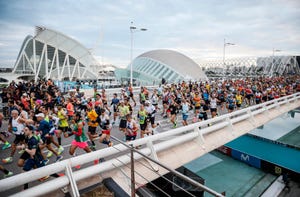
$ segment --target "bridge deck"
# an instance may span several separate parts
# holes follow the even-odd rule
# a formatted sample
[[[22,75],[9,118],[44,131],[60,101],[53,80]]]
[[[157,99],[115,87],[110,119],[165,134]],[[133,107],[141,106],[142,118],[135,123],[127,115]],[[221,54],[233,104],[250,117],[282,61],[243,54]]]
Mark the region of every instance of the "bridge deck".
[[[171,168],[175,169],[209,152],[258,127],[283,114],[300,106],[299,96],[293,95],[291,100],[284,98],[268,102],[262,105],[255,106],[229,114],[224,115],[201,123],[197,123],[171,130],[141,139],[132,142],[133,146],[144,145],[140,151],[147,155],[157,155],[157,159],[162,163]],[[96,174],[101,174],[96,181],[99,182],[103,178],[111,177],[126,191],[130,193],[130,159],[126,152],[121,156],[117,156],[110,160],[73,172],[73,177],[60,177],[24,191],[23,195],[35,193],[41,194],[49,192],[69,184],[71,178],[76,182],[85,180],[86,184],[90,185],[96,182],[90,178]],[[12,188],[13,181],[17,185],[23,184],[23,182],[35,180],[39,177],[45,176],[51,172],[58,172],[62,170],[67,166],[72,167],[81,164],[85,164],[93,161],[101,156],[105,157],[114,154],[120,150],[125,150],[127,149],[120,145],[114,145],[116,146],[83,155],[46,166],[42,168],[5,179],[5,181],[0,181],[0,190],[4,188]],[[153,180],[167,172],[167,171],[154,165],[150,166],[149,162],[135,155],[136,182],[138,186]],[[198,127],[207,125],[209,123],[213,123],[212,127],[204,128],[198,131]],[[158,170],[155,174],[153,169]]]

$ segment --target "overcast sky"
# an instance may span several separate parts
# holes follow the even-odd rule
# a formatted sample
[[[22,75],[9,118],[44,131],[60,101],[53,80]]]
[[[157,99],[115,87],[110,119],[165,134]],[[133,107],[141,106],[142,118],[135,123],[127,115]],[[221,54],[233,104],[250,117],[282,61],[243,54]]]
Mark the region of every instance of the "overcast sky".
[[[275,55],[300,55],[300,0],[137,0],[133,1],[125,0],[52,0],[45,1],[39,0],[0,0],[0,67],[13,67],[23,41],[27,35],[34,35],[34,26],[40,25],[63,33],[75,39],[93,52],[99,61],[103,63],[108,63],[124,67],[130,63],[130,33],[129,28],[132,20],[135,26],[148,29],[148,31],[134,33],[133,58],[147,51],[158,49],[172,49],[184,54],[199,63],[202,60],[218,58],[223,59],[223,41],[225,37],[227,42],[235,43],[237,45],[226,47],[226,57],[255,56],[271,56],[273,48],[283,50]]]

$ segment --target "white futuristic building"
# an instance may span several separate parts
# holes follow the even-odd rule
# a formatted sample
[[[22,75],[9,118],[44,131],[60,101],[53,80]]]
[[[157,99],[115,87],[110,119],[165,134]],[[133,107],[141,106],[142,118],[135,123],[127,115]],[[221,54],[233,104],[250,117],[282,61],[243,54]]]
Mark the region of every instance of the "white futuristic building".
[[[184,55],[178,52],[170,50],[154,50],[142,54],[133,60],[132,64],[133,70],[133,83],[149,85],[154,84],[152,85],[161,83],[162,79],[169,83],[176,83],[180,81],[187,80],[185,81],[194,80],[207,80],[206,76],[197,63],[196,63],[191,59]],[[121,70],[116,70],[117,79],[118,78],[122,81],[129,81],[130,75],[130,64],[127,69]]]
[[[27,36],[23,43],[14,67],[13,73],[23,76],[32,76],[36,80],[40,78],[59,80],[64,80],[73,81],[79,79],[97,79],[97,73],[92,71],[91,66],[100,66],[89,50],[75,40],[61,33],[44,27],[36,27],[36,36]]]
[[[238,78],[248,77],[263,76],[281,76],[293,74],[300,74],[300,56],[271,56],[267,57],[245,57],[239,58],[229,59],[224,62],[221,60],[217,60],[208,62],[204,62],[200,64],[203,68],[206,74],[210,78],[228,78],[226,77],[233,78],[231,77]]]

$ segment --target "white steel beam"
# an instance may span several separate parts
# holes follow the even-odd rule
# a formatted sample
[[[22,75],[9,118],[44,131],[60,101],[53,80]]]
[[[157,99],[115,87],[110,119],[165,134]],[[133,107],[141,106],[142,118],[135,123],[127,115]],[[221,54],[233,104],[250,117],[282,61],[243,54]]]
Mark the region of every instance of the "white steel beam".
[[[45,50],[45,46],[47,45],[44,45],[41,56],[40,57],[39,66],[38,64],[37,72],[35,76],[35,81],[37,81],[37,77],[38,78],[41,67],[41,65],[43,61],[42,61],[44,57]]]
[[[44,76],[46,79],[47,81],[48,77],[48,68],[49,70],[48,65],[48,44],[47,43],[43,43],[45,44],[45,76]]]

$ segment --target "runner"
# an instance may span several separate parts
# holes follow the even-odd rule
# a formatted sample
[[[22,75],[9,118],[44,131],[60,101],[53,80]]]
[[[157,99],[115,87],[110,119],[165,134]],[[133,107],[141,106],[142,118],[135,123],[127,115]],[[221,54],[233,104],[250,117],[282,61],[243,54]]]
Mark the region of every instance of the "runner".
[[[240,92],[241,91],[237,91],[237,93],[235,97],[236,101],[237,109],[240,109],[243,102],[243,97]]]
[[[129,93],[129,97],[133,100],[134,104],[134,106],[136,106],[136,102],[134,98],[133,89],[132,85],[130,82],[128,89]]]
[[[140,108],[138,112],[137,116],[139,120],[140,128],[140,137],[143,138],[144,138],[144,135],[149,133],[149,131],[147,129],[147,112],[144,106],[145,105],[140,105]]]
[[[58,141],[58,142],[61,147],[61,135],[63,132],[64,137],[67,137],[67,131],[69,127],[68,120],[67,122],[68,118],[68,117],[63,108],[62,105],[58,105],[57,108],[58,109],[57,113],[58,119],[59,117],[58,132],[56,134]]]
[[[48,122],[50,126],[49,137],[50,140],[52,144],[53,144],[57,147],[58,151],[57,152],[59,156],[64,150],[64,149],[59,143],[54,140],[54,136],[56,133],[57,127],[59,120],[59,118],[58,118],[53,115],[49,115],[49,111],[52,113],[52,111],[51,110],[48,111],[43,105],[40,109],[44,115],[44,120]],[[52,157],[53,153],[52,151],[48,151],[47,158],[48,158]]]
[[[109,147],[113,145],[113,144],[110,140],[110,133],[112,126],[110,123],[110,120],[108,114],[106,114],[106,110],[104,109],[102,109],[100,117],[100,126],[102,130],[102,133],[98,136],[100,136],[99,142],[105,144],[109,146]]]
[[[16,147],[18,148],[16,149],[22,150],[25,152],[23,153],[18,161],[18,166],[23,168],[24,171],[29,171],[34,168],[38,168],[44,166],[43,159],[38,143],[39,143],[38,139],[33,134],[34,127],[32,126],[26,126],[24,129],[24,133],[26,137],[26,143]],[[28,183],[27,183],[25,184],[24,185],[24,189],[28,189]]]
[[[87,117],[88,130],[87,134],[91,143],[90,148],[94,151],[96,150],[96,146],[94,141],[98,136],[97,132],[97,128],[99,124],[98,122],[100,121],[99,116],[96,112],[93,106],[88,106]]]
[[[113,113],[114,111],[113,116],[113,120],[112,124],[114,125],[116,121],[116,119],[118,115],[118,109],[119,101],[120,101],[117,97],[117,93],[115,93],[113,94],[113,98],[111,104],[111,105],[113,108]]]
[[[125,106],[123,99],[122,101],[121,99],[120,104],[118,107],[120,122],[119,127],[120,131],[122,131],[125,135],[126,133],[126,124],[127,120],[126,117],[129,113],[130,115],[130,112],[128,106]]]
[[[126,123],[126,142],[129,142],[135,140],[137,135],[138,126],[134,119],[133,120],[132,115],[128,114],[126,117],[127,122]]]
[[[3,150],[7,149],[11,147],[11,144],[3,137],[7,137],[6,138],[10,136],[11,135],[7,132],[1,131],[0,134],[0,139],[4,144],[2,148],[2,150]],[[2,123],[4,116],[1,112],[0,115],[0,130],[2,126]]]
[[[88,142],[88,139],[85,134],[84,129],[84,124],[82,120],[81,119],[81,115],[80,113],[76,113],[74,119],[72,120],[73,126],[73,130],[69,131],[68,133],[68,137],[73,135],[75,136],[73,142],[72,140],[71,146],[69,150],[69,154],[74,157],[76,156],[75,154],[75,150],[78,148],[82,149],[86,152],[88,153],[92,151],[91,150],[88,145],[87,140]],[[77,169],[79,169],[82,167],[79,165],[74,167]]]
[[[173,122],[173,128],[176,128],[177,126],[177,116],[176,118],[178,109],[177,107],[178,105],[175,101],[173,97],[171,100],[171,103],[169,107],[170,113],[171,115],[170,120],[172,124]]]
[[[195,113],[195,118],[194,116],[193,122],[196,122],[198,116],[200,112],[201,104],[201,98],[198,91],[195,91],[195,94],[193,98],[194,109]]]
[[[71,98],[69,98],[67,103],[66,110],[67,108],[68,121],[71,121],[74,115],[75,111],[73,103],[73,99]]]
[[[210,103],[210,109],[212,117],[213,119],[217,114],[217,104],[219,101],[216,97],[215,93],[214,92],[211,96]]]
[[[155,116],[156,110],[155,106],[152,105],[148,99],[145,103],[145,109],[147,113],[148,117],[147,118],[147,124],[148,122],[150,123],[152,128],[152,132],[151,132],[153,136],[154,131],[153,130],[160,124],[158,123],[155,124]]]
[[[182,100],[182,106],[181,104],[182,108],[182,119],[183,119],[182,123],[184,126],[188,125],[187,120],[189,115],[189,111],[190,105],[185,98]]]
[[[10,156],[2,160],[3,163],[11,163],[13,160],[13,156],[15,153],[17,145],[22,144],[25,142],[25,136],[23,131],[26,120],[22,118],[19,116],[19,112],[17,110],[13,110],[12,112],[11,110],[11,128],[9,128],[9,131],[12,131],[15,136],[15,138],[13,142],[11,147],[11,151]]]
[[[39,147],[42,151],[46,146],[48,150],[52,152],[56,155],[56,162],[57,162],[63,159],[63,156],[58,154],[58,153],[51,145],[53,136],[49,133],[51,129],[51,126],[48,121],[45,120],[45,115],[42,113],[40,113],[36,115],[37,120],[39,123],[39,125],[37,131],[40,132],[41,136],[42,144],[39,144]],[[46,164],[50,161],[47,159],[45,159],[44,162]],[[45,157],[42,152],[43,157],[45,158]]]

